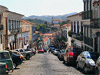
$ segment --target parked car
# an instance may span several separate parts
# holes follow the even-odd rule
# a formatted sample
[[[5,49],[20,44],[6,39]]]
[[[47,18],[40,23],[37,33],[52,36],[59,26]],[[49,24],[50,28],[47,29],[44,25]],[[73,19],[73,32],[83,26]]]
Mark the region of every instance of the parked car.
[[[60,49],[55,49],[53,52],[54,55],[58,55],[58,54],[60,51]]]
[[[49,46],[49,48],[56,48],[54,47],[56,46],[53,45]]]
[[[55,50],[55,48],[52,48],[50,50],[52,54]]]
[[[19,52],[27,59],[25,60],[29,60],[30,58],[33,54],[31,50],[27,49],[17,49],[15,50]]]
[[[12,52],[18,55],[20,55],[21,59],[24,60],[25,60],[25,58],[20,52],[13,50]]]
[[[98,59],[99,55],[98,53],[85,51],[81,53],[78,57],[76,61],[77,63],[77,70],[79,68],[83,69],[83,72],[86,73],[90,71],[93,72],[95,71],[95,61]]]
[[[49,46],[49,52],[50,50],[52,54],[53,52],[54,51],[56,47],[54,45],[50,45],[52,46]]]
[[[1,63],[0,61],[0,75],[2,75],[6,74],[7,64],[5,63]]]
[[[36,54],[36,50],[33,48],[31,48],[33,54],[35,55]]]
[[[20,55],[13,53],[12,58],[14,66],[14,68],[15,68],[22,63],[22,60]]]
[[[44,50],[42,49],[38,49],[38,53],[44,53]]]
[[[10,51],[0,50],[0,63],[6,63],[7,65],[7,69],[8,71],[13,70],[13,62],[9,52]]]
[[[30,58],[31,57],[33,56],[33,53],[31,49],[27,48],[28,49],[24,49],[27,54],[29,54]]]
[[[64,58],[64,63],[69,64],[76,65],[76,61],[77,57],[81,52],[81,50],[77,48],[70,47],[70,49],[69,47],[66,51],[65,49]]]
[[[96,60],[96,64],[95,71],[96,75],[100,75],[100,55],[97,61]]]
[[[60,52],[58,53],[58,57],[60,60],[64,60],[64,55],[65,49],[64,49],[60,50]]]

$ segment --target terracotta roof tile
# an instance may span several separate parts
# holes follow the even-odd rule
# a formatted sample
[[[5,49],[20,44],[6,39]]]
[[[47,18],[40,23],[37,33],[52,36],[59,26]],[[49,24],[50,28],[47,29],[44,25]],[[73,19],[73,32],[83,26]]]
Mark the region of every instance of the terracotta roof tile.
[[[21,20],[21,24],[24,25],[32,25],[36,26],[35,23],[30,22],[26,20]]]

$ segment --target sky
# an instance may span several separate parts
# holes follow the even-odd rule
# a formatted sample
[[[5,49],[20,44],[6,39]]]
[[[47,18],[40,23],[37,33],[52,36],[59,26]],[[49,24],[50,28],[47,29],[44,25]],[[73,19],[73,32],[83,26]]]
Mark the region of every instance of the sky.
[[[68,14],[74,12],[79,12],[83,11],[83,0],[0,0],[0,5],[6,6],[10,11],[16,12],[22,14],[26,16],[36,15],[39,16],[46,15],[50,15],[54,16],[57,15],[61,15]]]

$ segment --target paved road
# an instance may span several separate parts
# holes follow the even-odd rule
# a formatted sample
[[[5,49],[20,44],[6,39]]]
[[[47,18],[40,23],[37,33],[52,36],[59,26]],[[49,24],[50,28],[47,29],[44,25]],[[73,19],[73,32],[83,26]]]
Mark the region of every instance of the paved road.
[[[31,60],[25,61],[21,65],[20,64],[16,70],[15,69],[13,73],[9,73],[9,75],[82,75],[82,73],[77,70],[73,67],[68,66],[64,65],[62,61],[58,61],[60,60],[55,56],[51,54],[45,53],[43,54],[37,54],[30,59]]]

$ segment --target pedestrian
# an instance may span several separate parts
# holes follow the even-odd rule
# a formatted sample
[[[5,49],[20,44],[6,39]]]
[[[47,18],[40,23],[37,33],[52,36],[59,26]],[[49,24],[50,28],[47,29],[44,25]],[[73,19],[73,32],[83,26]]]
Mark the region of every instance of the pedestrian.
[[[49,48],[48,52],[51,53],[51,49]]]
[[[9,51],[11,58],[12,56],[12,51],[8,48],[10,47],[6,47],[5,50]]]

